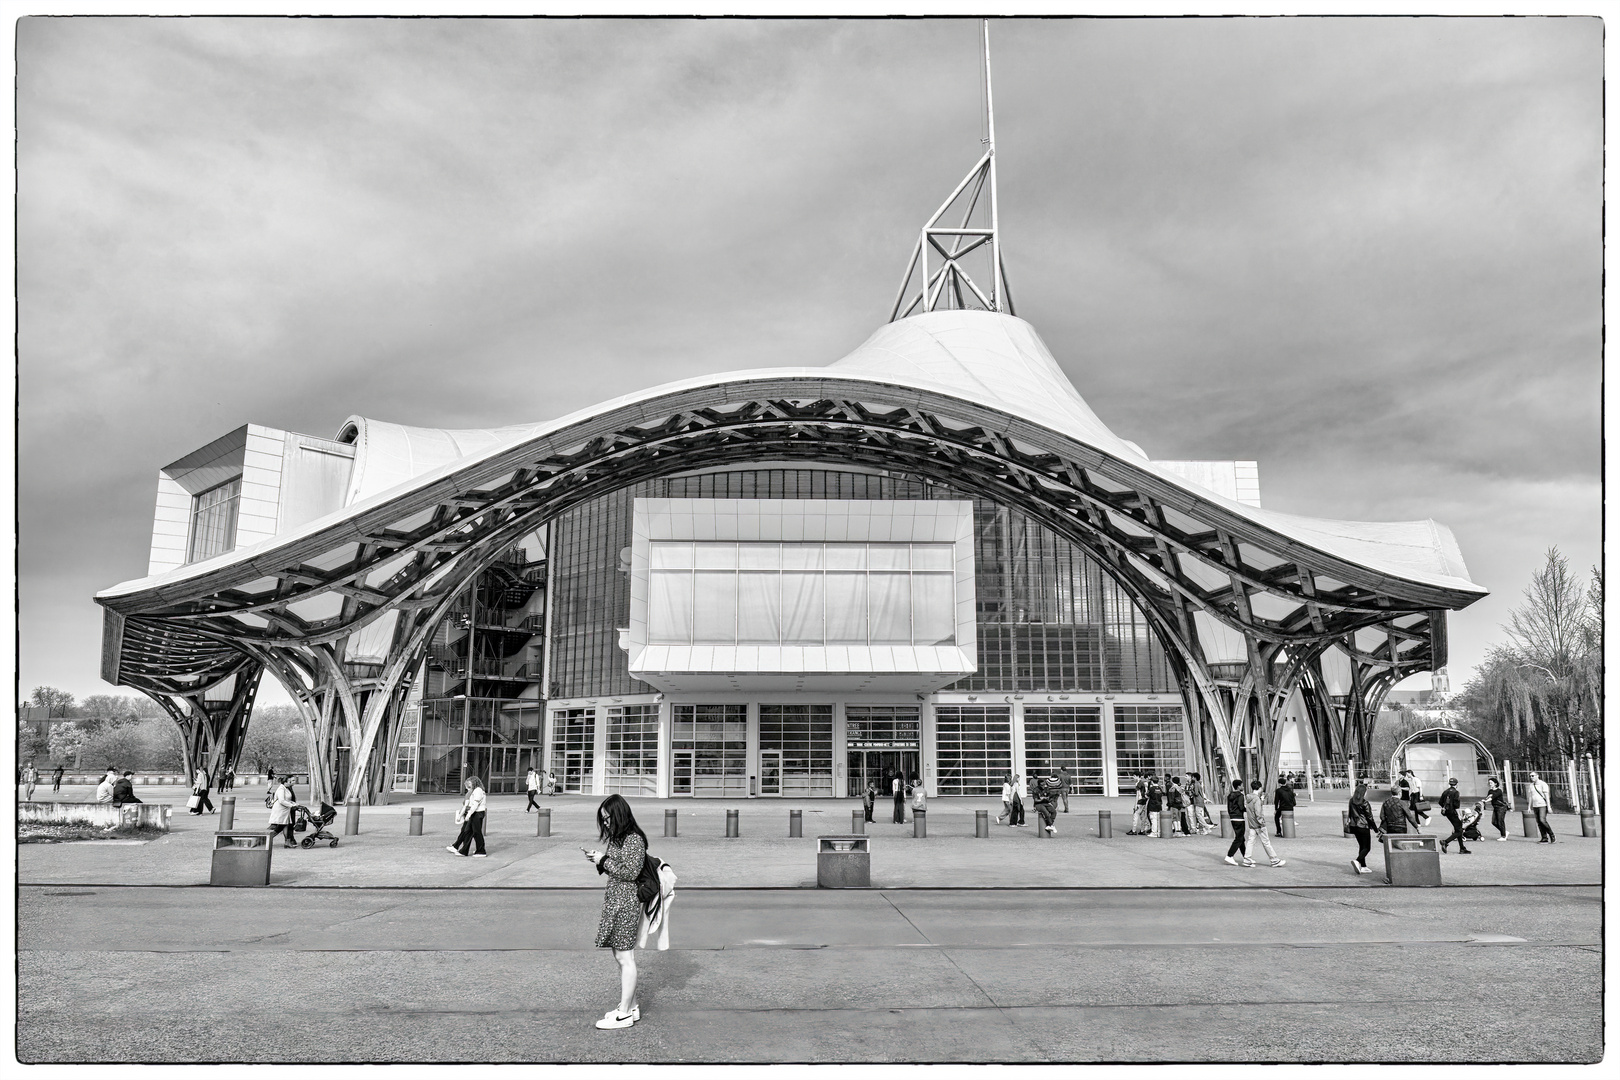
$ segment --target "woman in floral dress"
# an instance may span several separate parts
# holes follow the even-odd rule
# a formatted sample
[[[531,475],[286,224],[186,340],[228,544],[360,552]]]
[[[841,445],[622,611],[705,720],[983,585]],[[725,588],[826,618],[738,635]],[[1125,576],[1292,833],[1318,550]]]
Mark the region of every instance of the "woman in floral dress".
[[[595,1023],[599,1029],[627,1028],[640,1019],[637,986],[638,975],[635,954],[643,913],[637,893],[636,881],[642,869],[647,851],[646,835],[637,824],[629,805],[622,796],[616,794],[604,799],[598,810],[600,837],[606,847],[605,851],[588,850],[585,855],[608,879],[602,915],[595,941],[597,947],[611,948],[621,971],[621,997],[617,1007]]]

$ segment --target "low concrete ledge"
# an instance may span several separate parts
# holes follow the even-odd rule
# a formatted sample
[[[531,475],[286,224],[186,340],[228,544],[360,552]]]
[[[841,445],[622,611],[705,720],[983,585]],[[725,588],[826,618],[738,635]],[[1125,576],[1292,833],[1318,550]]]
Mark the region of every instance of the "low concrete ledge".
[[[145,827],[169,831],[172,805],[164,803],[130,803],[117,808],[110,803],[86,802],[18,802],[18,822],[38,824],[83,824],[101,828],[126,827]]]

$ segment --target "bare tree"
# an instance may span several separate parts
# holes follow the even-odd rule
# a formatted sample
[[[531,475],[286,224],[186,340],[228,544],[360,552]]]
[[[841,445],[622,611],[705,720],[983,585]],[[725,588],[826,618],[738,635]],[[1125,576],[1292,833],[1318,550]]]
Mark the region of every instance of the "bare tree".
[[[67,717],[75,702],[74,696],[70,693],[51,686],[38,686],[32,691],[31,702],[33,706],[47,709],[47,718]]]

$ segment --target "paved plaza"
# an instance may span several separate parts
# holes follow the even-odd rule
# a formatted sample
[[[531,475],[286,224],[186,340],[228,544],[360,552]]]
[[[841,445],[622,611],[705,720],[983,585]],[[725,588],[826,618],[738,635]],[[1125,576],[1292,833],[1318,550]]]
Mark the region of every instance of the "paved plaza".
[[[1480,842],[1476,855],[1443,858],[1447,889],[1397,889],[1348,871],[1352,843],[1336,834],[1341,791],[1301,805],[1299,838],[1275,841],[1288,866],[1227,867],[1218,836],[1162,840],[1124,836],[1127,800],[1074,799],[1055,840],[1001,827],[973,837],[974,800],[934,803],[926,840],[881,819],[871,825],[873,890],[813,890],[815,834],[847,831],[853,802],[634,802],[654,850],[681,874],[668,952],[641,952],[643,1020],[628,1031],[598,1032],[591,1022],[613,1003],[617,982],[611,957],[591,945],[600,906],[601,881],[581,856],[597,798],[551,798],[553,837],[539,838],[521,797],[491,797],[489,859],[464,859],[446,852],[455,802],[426,796],[363,810],[362,831],[334,848],[275,852],[271,889],[206,888],[214,819],[176,816],[172,835],[149,843],[29,844],[19,850],[19,1053],[24,1061],[1038,1062],[1069,1061],[1594,1061],[1601,1056],[1601,845],[1559,819],[1561,844]],[[262,790],[238,790],[240,825],[262,824]],[[1096,837],[1096,809],[1110,808],[1120,820],[1113,840]],[[410,806],[425,806],[425,836],[406,836]],[[664,808],[680,810],[680,837],[661,837]],[[723,838],[725,809],[741,810],[742,837]],[[787,838],[788,809],[802,809],[805,838]]]

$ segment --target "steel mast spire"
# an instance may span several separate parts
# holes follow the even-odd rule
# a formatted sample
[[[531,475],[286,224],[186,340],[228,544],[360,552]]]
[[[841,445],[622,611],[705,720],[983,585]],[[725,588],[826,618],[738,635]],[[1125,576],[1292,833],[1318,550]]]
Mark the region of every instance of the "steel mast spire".
[[[891,313],[890,322],[918,313],[939,310],[983,310],[1008,314],[1014,313],[1005,275],[1000,242],[988,20],[981,21],[986,138],[984,154],[925,225],[914,248]],[[980,276],[977,282],[968,267],[974,266]]]

